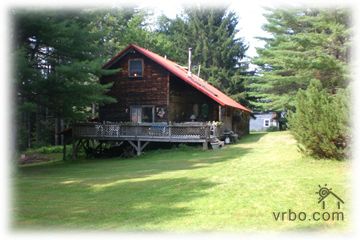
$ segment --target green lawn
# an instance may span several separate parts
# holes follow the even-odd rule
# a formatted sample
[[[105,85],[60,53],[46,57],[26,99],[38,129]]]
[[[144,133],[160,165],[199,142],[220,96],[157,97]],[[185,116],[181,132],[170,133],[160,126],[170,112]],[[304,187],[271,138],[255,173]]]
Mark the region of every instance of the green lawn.
[[[139,157],[131,159],[110,159],[94,160],[75,163],[57,163],[43,166],[23,167],[14,176],[13,226],[17,229],[34,229],[45,228],[145,230],[193,231],[198,230],[272,230],[327,229],[345,230],[349,224],[350,186],[350,165],[348,161],[317,160],[302,156],[297,152],[296,143],[288,132],[254,133],[243,138],[238,144],[230,145],[219,151],[204,151],[199,148],[183,148],[172,150],[150,151]],[[319,185],[328,184],[345,202],[341,209],[345,211],[345,221],[274,221],[273,211],[313,212],[322,210],[317,202]]]

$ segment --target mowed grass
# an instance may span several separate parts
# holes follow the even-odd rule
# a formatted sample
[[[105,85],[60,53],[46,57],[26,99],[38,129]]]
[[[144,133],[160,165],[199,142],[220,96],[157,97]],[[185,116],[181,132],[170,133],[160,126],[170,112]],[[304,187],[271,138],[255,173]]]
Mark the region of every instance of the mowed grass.
[[[119,158],[96,160],[74,163],[58,164],[20,168],[14,176],[13,223],[14,229],[107,229],[127,231],[159,230],[172,231],[202,231],[206,230],[227,231],[280,230],[318,229],[323,230],[346,230],[349,222],[350,188],[350,161],[317,160],[302,156],[297,150],[296,143],[288,132],[273,132],[252,134],[245,137],[238,143],[217,151],[204,151],[199,148],[185,148],[170,150],[150,151],[139,157],[128,159]],[[344,212],[345,221],[288,221],[274,221],[273,212],[288,211],[312,213],[321,210],[316,191],[325,184],[346,202],[341,208]],[[336,210],[330,201],[327,206],[329,211]]]

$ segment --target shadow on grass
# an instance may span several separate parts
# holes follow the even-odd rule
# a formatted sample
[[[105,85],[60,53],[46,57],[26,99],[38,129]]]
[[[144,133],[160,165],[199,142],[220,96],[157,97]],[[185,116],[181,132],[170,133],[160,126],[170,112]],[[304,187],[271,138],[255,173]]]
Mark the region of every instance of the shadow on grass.
[[[218,185],[203,178],[193,179],[185,177],[178,178],[170,178],[143,180],[130,182],[128,181],[100,187],[96,187],[89,185],[87,188],[80,184],[68,186],[60,186],[48,192],[46,196],[42,195],[34,195],[34,199],[29,200],[37,203],[29,210],[25,204],[17,207],[21,210],[20,218],[15,219],[15,228],[19,230],[22,226],[22,220],[27,219],[25,226],[30,226],[42,228],[91,228],[110,229],[133,230],[145,230],[150,228],[154,229],[155,225],[165,225],[170,221],[179,218],[193,215],[194,211],[188,203],[196,199],[207,195],[206,190]],[[52,203],[48,202],[50,198],[55,198]]]
[[[64,180],[73,181],[82,181],[82,178],[88,178],[92,176],[98,179],[103,177],[108,179],[116,178],[117,180],[135,178],[142,178],[165,172],[181,170],[187,170],[203,168],[217,163],[231,160],[235,157],[243,156],[251,152],[253,148],[241,148],[241,144],[255,143],[268,133],[253,133],[242,138],[236,145],[240,146],[235,150],[229,149],[204,151],[195,147],[189,147],[182,149],[156,150],[145,152],[143,156],[125,159],[118,158],[102,159],[93,159],[88,161],[57,163],[49,165],[44,165],[30,166],[18,169],[18,173],[27,176],[54,176]]]
[[[28,167],[19,171],[17,182],[16,207],[19,211],[19,219],[15,225],[22,227],[22,220],[26,226],[55,227],[71,227],[111,229],[116,228],[130,230],[138,230],[152,228],[158,225],[167,227],[170,222],[183,217],[189,218],[189,226],[197,223],[191,223],[191,216],[195,214],[189,202],[204,197],[208,194],[207,190],[218,184],[203,178],[194,178],[200,174],[186,174],[192,177],[162,176],[158,178],[157,174],[183,170],[194,170],[209,167],[214,164],[232,160],[245,155],[252,151],[252,147],[242,148],[241,143],[251,143],[259,141],[266,133],[256,133],[245,137],[240,140],[237,147],[214,151],[203,151],[197,148],[176,149],[155,151],[148,152],[139,157],[119,161],[115,158],[106,160],[100,160],[78,163]],[[32,204],[32,208],[28,208],[28,204]],[[199,208],[198,204],[195,208]]]
[[[203,197],[207,195],[206,190],[218,184],[216,184],[205,179],[192,179],[184,177],[172,179],[170,178],[163,179],[149,180],[134,182],[129,182],[116,185],[100,190],[99,194],[103,200],[100,201],[113,200],[114,194],[118,196],[119,200],[117,204],[120,213],[118,216],[114,216],[113,222],[117,224],[122,221],[128,221],[123,223],[131,228],[135,227],[140,229],[143,225],[168,221],[175,218],[192,215],[192,209],[188,207],[185,207],[187,203],[197,198]]]
[[[250,133],[250,134],[243,137],[239,140],[239,143],[254,143],[258,141],[263,137],[269,133],[266,132],[254,132]]]
[[[88,162],[59,164],[38,166],[22,168],[18,170],[19,176],[28,177],[40,177],[57,179],[60,182],[97,182],[101,184],[111,183],[113,180],[120,181],[126,179],[139,179],[148,177],[153,175],[182,170],[194,170],[202,168],[209,167],[213,164],[219,163],[231,160],[237,157],[241,154],[243,156],[251,152],[252,148],[243,148],[234,150],[228,149],[212,151],[204,151],[197,149],[189,149],[183,150],[166,150],[149,152],[139,157],[119,161],[117,158],[102,160],[93,160]]]

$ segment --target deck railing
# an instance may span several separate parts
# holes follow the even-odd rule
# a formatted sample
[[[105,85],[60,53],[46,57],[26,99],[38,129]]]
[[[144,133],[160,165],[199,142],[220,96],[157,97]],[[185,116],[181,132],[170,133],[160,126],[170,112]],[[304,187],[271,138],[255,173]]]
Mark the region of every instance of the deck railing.
[[[79,123],[73,126],[73,138],[85,138],[108,139],[158,139],[169,140],[167,141],[176,140],[178,141],[183,140],[209,140],[213,137],[219,137],[221,134],[221,127],[209,123],[171,124],[158,124],[154,123],[150,124],[141,124],[119,123]]]

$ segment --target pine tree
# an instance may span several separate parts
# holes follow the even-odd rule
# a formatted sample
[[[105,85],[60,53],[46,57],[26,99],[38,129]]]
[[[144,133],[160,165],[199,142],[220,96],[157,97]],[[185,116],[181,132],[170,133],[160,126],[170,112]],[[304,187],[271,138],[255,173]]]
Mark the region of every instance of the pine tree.
[[[317,79],[321,81],[323,87],[331,92],[335,92],[337,88],[342,88],[347,86],[348,82],[348,71],[350,40],[349,13],[343,9],[293,9],[289,10],[269,9],[270,13],[265,15],[268,22],[263,28],[273,36],[269,38],[259,38],[266,42],[264,49],[258,49],[259,56],[254,59],[253,63],[257,64],[260,68],[255,78],[253,78],[248,86],[252,90],[249,94],[256,98],[254,104],[265,109],[280,110],[286,108],[290,108],[294,106],[294,98],[298,89],[306,89],[312,79]]]
[[[246,51],[248,48],[242,39],[237,37],[238,30],[236,29],[238,22],[238,18],[235,13],[224,8],[196,7],[198,8],[185,8],[183,14],[179,15],[173,20],[168,19],[163,16],[160,20],[159,32],[167,35],[174,44],[174,53],[172,57],[178,62],[187,66],[188,47],[192,47],[192,62],[195,67],[193,68],[195,75],[197,72],[200,65],[201,67],[201,77],[207,80],[224,91],[236,94],[242,89],[242,79],[238,76],[247,69],[247,64],[244,60]],[[238,98],[243,95],[237,95]]]
[[[342,159],[348,155],[349,139],[350,134],[349,119],[349,101],[350,99],[348,90],[340,89],[337,94],[330,94],[324,89],[319,80],[313,80],[306,90],[301,90],[297,93],[295,101],[296,111],[289,114],[289,125],[293,135],[299,144],[299,148],[304,152],[311,155],[322,158],[331,158]]]
[[[19,131],[21,139],[26,131],[27,141],[22,140],[21,146],[30,146],[33,140],[39,145],[52,143],[48,136],[58,127],[60,119],[67,122],[85,119],[90,113],[90,106],[95,102],[100,103],[114,101],[109,97],[105,93],[110,86],[98,84],[98,76],[103,73],[101,69],[102,60],[99,56],[96,41],[99,36],[91,33],[87,16],[73,12],[56,13],[51,11],[47,12],[13,11],[13,15],[15,22],[14,40],[15,44],[15,71],[18,106]]]
[[[102,50],[102,54],[101,56],[108,60],[120,51],[130,44],[136,44],[140,46],[151,50],[161,55],[172,55],[174,45],[166,35],[154,30],[153,23],[149,19],[153,17],[152,12],[132,7],[128,7],[126,8],[116,8],[105,11],[94,11],[90,13],[91,20],[90,24],[92,33],[98,34],[100,37],[98,42],[99,46]]]

